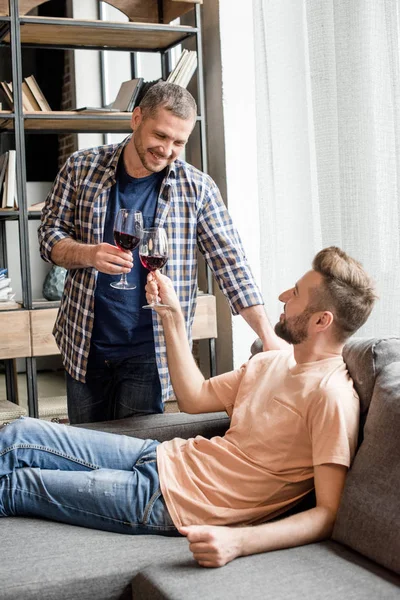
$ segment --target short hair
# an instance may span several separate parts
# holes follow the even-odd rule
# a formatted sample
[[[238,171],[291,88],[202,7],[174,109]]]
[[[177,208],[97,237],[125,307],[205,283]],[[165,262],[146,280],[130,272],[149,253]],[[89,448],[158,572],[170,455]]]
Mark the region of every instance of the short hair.
[[[197,113],[197,105],[192,95],[186,89],[181,86],[163,81],[160,81],[150,87],[140,102],[139,105],[145,117],[149,116],[154,117],[160,107],[172,112],[173,115],[185,120],[191,119],[195,120]]]
[[[311,296],[311,302],[314,311],[323,310],[330,310],[334,317],[333,330],[338,341],[343,342],[357,331],[367,320],[377,298],[373,281],[365,271],[360,263],[348,255],[338,247],[332,246],[319,251],[313,261],[312,268],[322,276],[323,280],[322,286],[315,288]]]

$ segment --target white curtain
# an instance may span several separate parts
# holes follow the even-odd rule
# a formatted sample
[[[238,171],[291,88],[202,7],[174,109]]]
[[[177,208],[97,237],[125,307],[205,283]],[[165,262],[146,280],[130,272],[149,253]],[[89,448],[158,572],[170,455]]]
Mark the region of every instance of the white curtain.
[[[394,0],[253,0],[256,73],[258,176],[259,183],[262,287],[269,313],[275,319],[280,311],[275,292],[290,286],[309,268],[313,256],[322,247],[337,245],[362,262],[376,282],[380,299],[368,323],[360,330],[359,335],[398,335],[400,331],[400,198],[399,194],[400,152],[399,2]]]

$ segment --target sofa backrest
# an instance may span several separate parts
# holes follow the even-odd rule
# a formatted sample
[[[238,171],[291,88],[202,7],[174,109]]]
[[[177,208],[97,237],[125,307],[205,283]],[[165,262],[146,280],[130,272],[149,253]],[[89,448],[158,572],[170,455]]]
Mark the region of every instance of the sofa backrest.
[[[349,546],[380,564],[400,574],[400,513],[399,509],[400,451],[400,339],[391,338],[348,348],[349,369],[353,377],[363,403],[366,417],[364,431],[364,437],[348,474],[333,534],[334,539]],[[352,356],[353,350],[357,356]]]

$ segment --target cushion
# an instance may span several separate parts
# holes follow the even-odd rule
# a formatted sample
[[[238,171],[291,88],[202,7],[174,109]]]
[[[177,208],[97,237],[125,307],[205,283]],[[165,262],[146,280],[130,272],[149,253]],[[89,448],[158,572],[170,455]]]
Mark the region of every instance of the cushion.
[[[381,369],[392,362],[400,360],[400,338],[394,337],[381,339],[372,338],[366,339],[350,339],[344,347],[343,356],[351,376],[360,399],[360,404],[361,414],[364,420],[371,401],[375,380]]]
[[[383,366],[377,376],[370,407],[364,430],[364,439],[357,453],[348,475],[333,534],[334,539],[347,545],[388,568],[400,573],[400,504],[399,500],[400,482],[400,356],[399,361]]]
[[[160,561],[179,556],[182,561],[191,559],[186,538],[149,535],[126,535],[101,531],[38,519],[17,517],[0,519],[1,556],[0,565],[0,600],[131,600],[131,580],[138,571],[156,560]]]
[[[143,439],[155,439],[161,442],[178,437],[185,439],[199,435],[209,438],[220,435],[224,435],[229,426],[230,420],[225,412],[218,412],[193,415],[184,413],[168,413],[131,417],[113,421],[100,422],[76,425],[74,426],[137,437]]]
[[[166,558],[162,561],[158,560],[140,571],[134,578],[132,584],[132,600],[220,600],[225,599],[278,600],[320,599],[327,600],[398,600],[400,578],[356,553],[332,541],[239,558],[220,569],[205,569],[196,564],[193,559],[182,559]]]

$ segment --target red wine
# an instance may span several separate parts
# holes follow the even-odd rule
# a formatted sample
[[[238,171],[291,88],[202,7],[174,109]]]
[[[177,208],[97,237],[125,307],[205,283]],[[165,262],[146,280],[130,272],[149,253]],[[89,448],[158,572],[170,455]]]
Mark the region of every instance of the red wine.
[[[154,270],[161,269],[165,265],[168,259],[168,256],[154,255],[150,256],[146,255],[140,255],[140,260],[143,266],[147,269],[151,271],[156,271]]]
[[[120,250],[134,250],[138,245],[140,241],[140,238],[134,235],[129,234],[114,230],[114,239],[116,244]]]

